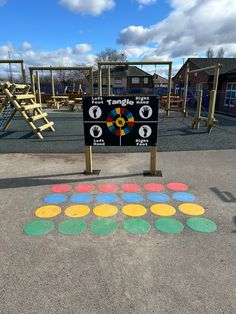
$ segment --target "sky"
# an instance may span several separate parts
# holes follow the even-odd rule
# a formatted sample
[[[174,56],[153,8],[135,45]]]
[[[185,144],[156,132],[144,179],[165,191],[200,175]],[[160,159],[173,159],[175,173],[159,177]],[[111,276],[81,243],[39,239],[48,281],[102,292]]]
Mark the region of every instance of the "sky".
[[[236,30],[235,26],[236,12],[236,0],[0,0],[0,26],[1,30],[0,43],[0,59],[7,59],[9,52],[12,59],[24,59],[26,66],[45,65],[43,66],[55,65],[68,66],[84,64],[93,66],[96,54],[106,48],[111,48],[126,52],[130,61],[146,60],[173,61],[173,75],[188,57],[203,57],[210,46],[216,51],[221,47],[225,48],[226,57],[236,56]],[[159,66],[156,71],[162,75],[166,75],[167,69]],[[8,71],[9,67],[5,65],[4,70]],[[13,71],[17,71],[17,67],[13,67]],[[154,71],[154,67],[146,70]]]

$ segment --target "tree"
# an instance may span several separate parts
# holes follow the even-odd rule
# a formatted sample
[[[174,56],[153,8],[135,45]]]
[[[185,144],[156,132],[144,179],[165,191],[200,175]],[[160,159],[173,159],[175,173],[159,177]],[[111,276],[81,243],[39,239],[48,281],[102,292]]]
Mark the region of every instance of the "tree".
[[[123,51],[121,51],[109,48],[107,48],[101,51],[101,52],[97,54],[96,62],[107,61],[112,61],[110,62],[117,61],[123,62],[127,61],[127,54]]]
[[[218,50],[217,55],[217,57],[220,58],[224,58],[225,51],[223,47],[222,47]]]
[[[212,48],[210,46],[206,52],[206,57],[209,58],[213,58],[214,56],[214,52]]]

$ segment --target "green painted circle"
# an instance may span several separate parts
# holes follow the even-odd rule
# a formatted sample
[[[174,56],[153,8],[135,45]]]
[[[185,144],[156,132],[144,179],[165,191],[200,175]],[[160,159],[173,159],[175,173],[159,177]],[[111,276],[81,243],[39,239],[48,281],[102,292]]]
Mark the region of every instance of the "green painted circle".
[[[107,235],[111,233],[116,231],[117,227],[117,225],[115,221],[111,219],[105,218],[100,218],[102,219],[97,219],[92,222],[90,226],[90,229],[93,234],[100,235]]]
[[[86,229],[87,227],[86,222],[83,221],[79,219],[73,219],[69,220],[66,220],[62,222],[58,225],[58,232],[59,232],[66,235],[77,235],[83,233]]]
[[[34,221],[24,226],[23,230],[27,235],[34,236],[40,236],[48,233],[54,229],[54,224],[52,221],[48,220],[36,220],[38,221]]]
[[[132,218],[124,221],[123,226],[124,230],[128,232],[128,233],[135,234],[144,234],[150,231],[151,227],[149,223],[145,220],[140,218]]]
[[[187,222],[188,227],[192,229],[194,231],[206,233],[210,233],[216,231],[217,227],[217,225],[212,221],[206,218],[193,217],[188,219]]]
[[[167,233],[171,233],[173,234],[182,232],[184,228],[184,225],[179,221],[173,218],[161,218],[155,221],[155,227],[162,232]]]

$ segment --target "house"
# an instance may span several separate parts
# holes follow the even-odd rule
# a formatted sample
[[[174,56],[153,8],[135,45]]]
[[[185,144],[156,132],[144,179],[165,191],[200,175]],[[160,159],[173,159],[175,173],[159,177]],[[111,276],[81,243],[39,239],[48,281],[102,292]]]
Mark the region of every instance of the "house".
[[[187,68],[187,64],[189,64],[189,69],[192,70],[209,67],[220,63],[222,66],[219,77],[217,98],[216,105],[216,111],[236,115],[236,58],[189,58],[184,64],[181,68],[172,79],[173,85],[173,89],[175,94],[183,95],[185,75]],[[209,95],[209,91],[212,89],[214,76],[214,69],[213,69],[203,71],[189,74],[188,91],[190,97],[194,97],[198,91],[202,90],[204,95]],[[208,105],[205,97],[203,104]]]
[[[133,94],[142,93],[147,94],[151,92],[152,94],[154,85],[153,84],[153,78],[150,74],[135,66],[123,65],[125,66],[116,66],[111,68],[110,72],[111,80],[110,78],[111,93],[115,95],[118,94],[127,94],[125,93]],[[107,69],[102,67],[102,84],[104,93],[106,93],[108,81],[107,83]],[[93,73],[94,81],[94,88],[96,89],[98,86],[98,69]]]

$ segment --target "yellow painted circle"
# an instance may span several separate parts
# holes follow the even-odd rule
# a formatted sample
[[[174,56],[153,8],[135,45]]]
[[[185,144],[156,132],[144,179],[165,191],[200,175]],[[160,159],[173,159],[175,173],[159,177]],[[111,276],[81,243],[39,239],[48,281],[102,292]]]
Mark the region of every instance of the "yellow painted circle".
[[[108,204],[104,204],[102,205],[96,206],[93,211],[96,216],[103,217],[108,217],[116,215],[118,211],[118,208],[112,205]]]
[[[176,209],[172,206],[167,204],[158,204],[151,206],[151,208],[150,209],[152,213],[160,216],[165,216],[165,217],[174,215],[176,213]]]
[[[46,206],[41,207],[37,209],[36,208],[35,214],[37,217],[42,218],[51,218],[56,216],[61,213],[61,208],[59,206],[53,205],[48,205]]]
[[[91,209],[87,206],[83,205],[75,205],[68,207],[65,211],[65,215],[71,217],[77,218],[85,216],[89,214],[90,210]]]
[[[205,209],[201,206],[193,203],[184,203],[179,206],[179,210],[183,213],[188,215],[195,216],[201,215],[205,213]]]
[[[123,214],[127,215],[128,216],[136,217],[145,215],[147,211],[145,207],[141,205],[135,204],[131,204],[124,206],[122,209]]]
[[[125,119],[121,117],[120,117],[116,119],[116,125],[119,127],[123,127],[125,124]]]

